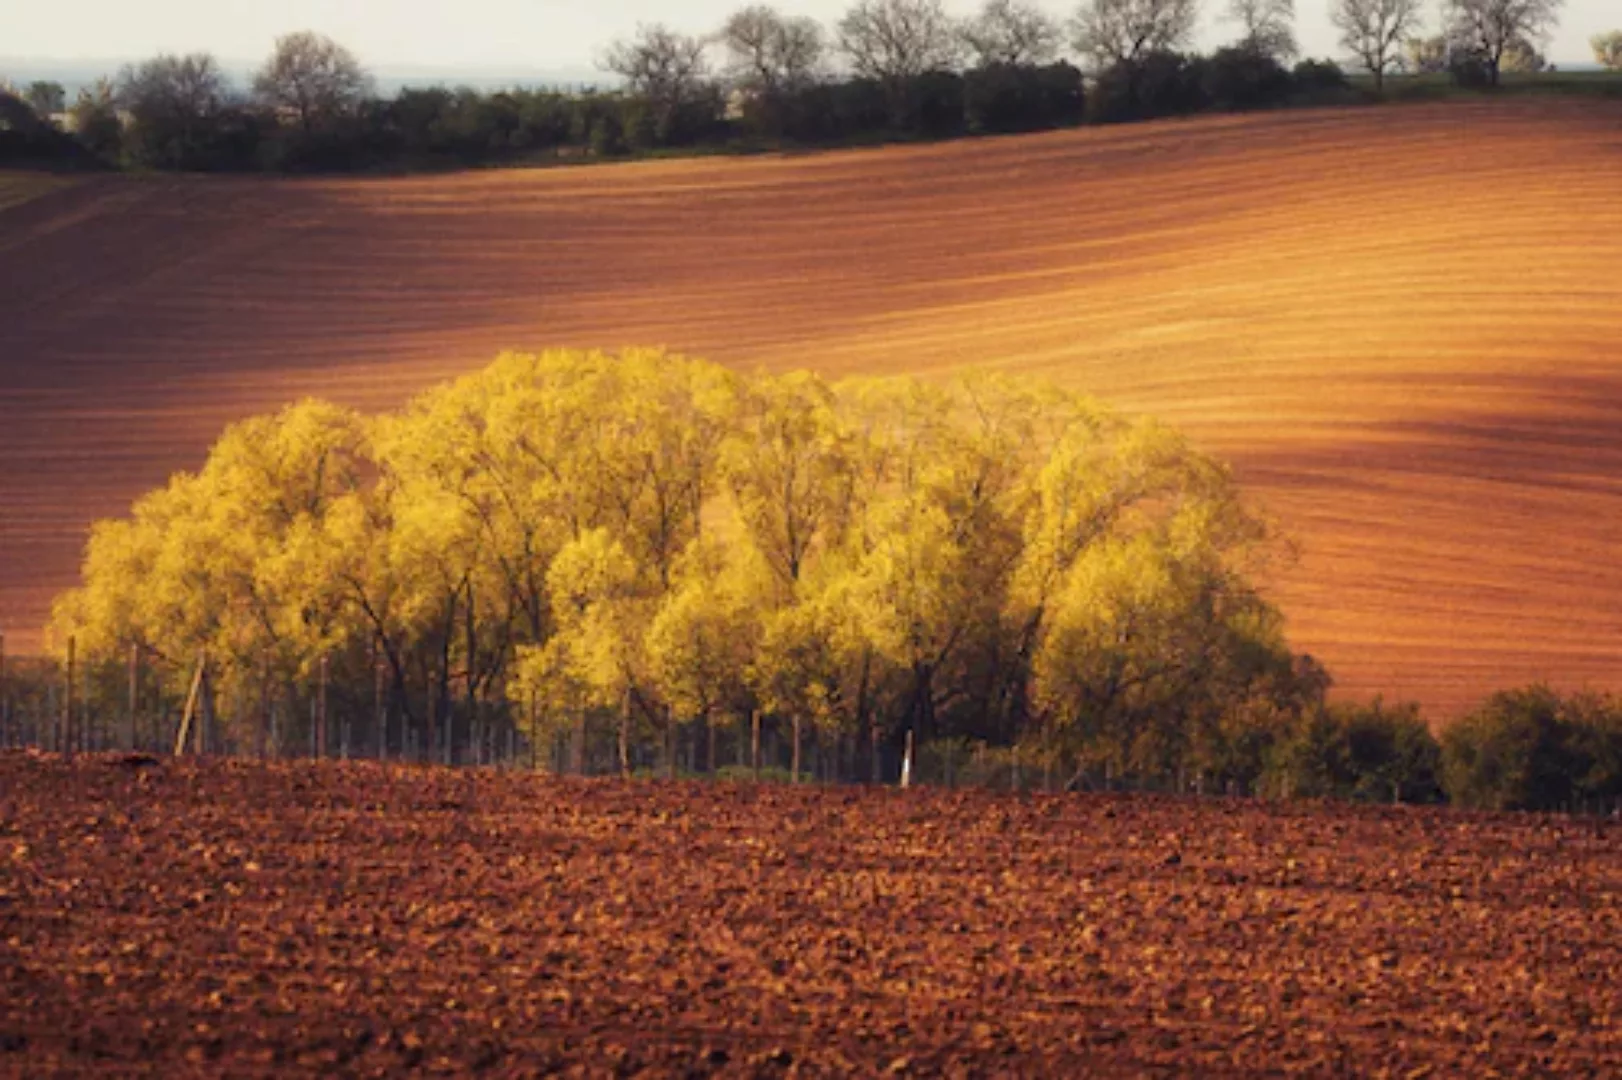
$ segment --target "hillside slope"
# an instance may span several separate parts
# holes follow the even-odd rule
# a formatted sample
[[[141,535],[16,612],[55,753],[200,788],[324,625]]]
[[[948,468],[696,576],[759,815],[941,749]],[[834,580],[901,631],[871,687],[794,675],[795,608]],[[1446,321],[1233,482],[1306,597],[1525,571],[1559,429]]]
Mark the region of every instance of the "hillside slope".
[[[1551,100],[1226,117],[876,151],[380,180],[101,179],[0,212],[0,618],[12,649],[34,645],[52,592],[73,582],[85,527],[179,468],[194,466],[224,422],[310,392],[372,407],[393,404],[424,383],[483,364],[501,347],[658,343],[737,365],[844,372],[931,371],[972,363],[1037,371],[1175,421],[1234,464],[1247,487],[1296,537],[1301,558],[1276,584],[1298,644],[1327,660],[1346,692],[1414,697],[1446,716],[1493,688],[1540,677],[1563,684],[1622,687],[1622,105]]]

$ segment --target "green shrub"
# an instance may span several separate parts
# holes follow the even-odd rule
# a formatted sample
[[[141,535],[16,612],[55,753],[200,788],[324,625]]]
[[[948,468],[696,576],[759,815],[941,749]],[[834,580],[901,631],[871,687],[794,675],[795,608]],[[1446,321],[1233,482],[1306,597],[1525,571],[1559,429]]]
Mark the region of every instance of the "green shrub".
[[[1136,61],[1117,63],[1101,72],[1087,100],[1088,117],[1095,122],[1125,122],[1197,112],[1210,102],[1202,88],[1204,62],[1175,52],[1156,51],[1145,54]]]
[[[1308,58],[1300,61],[1293,68],[1292,76],[1299,90],[1307,92],[1343,90],[1349,88],[1350,84],[1342,68],[1332,60],[1316,60]]]
[[[964,75],[963,89],[965,121],[970,131],[985,133],[1027,131],[1081,123],[1085,112],[1085,96],[1081,72],[1070,64],[1060,63],[1046,66],[995,64],[971,70]]]
[[[1570,747],[1575,767],[1579,770],[1574,778],[1572,797],[1581,805],[1597,799],[1610,804],[1622,798],[1622,703],[1615,699],[1584,695],[1565,703],[1570,730]]]
[[[1292,77],[1273,57],[1245,48],[1231,47],[1218,50],[1201,65],[1201,90],[1212,106],[1225,110],[1241,110],[1261,108],[1284,103],[1293,91]]]
[[[1340,718],[1345,730],[1353,797],[1401,802],[1433,802],[1441,799],[1441,747],[1420,716],[1417,705],[1409,704],[1387,709],[1378,697],[1370,707],[1341,710]]]
[[[1588,773],[1577,725],[1572,724],[1574,708],[1545,685],[1497,693],[1480,709],[1450,726],[1443,734],[1443,781],[1449,800],[1461,806],[1497,810],[1525,809],[1554,810],[1570,804],[1579,791],[1578,779]]]
[[[1368,706],[1337,705],[1306,714],[1275,749],[1270,776],[1272,788],[1285,795],[1399,802],[1435,802],[1441,797],[1440,772],[1442,751],[1413,704],[1389,707],[1378,698]]]

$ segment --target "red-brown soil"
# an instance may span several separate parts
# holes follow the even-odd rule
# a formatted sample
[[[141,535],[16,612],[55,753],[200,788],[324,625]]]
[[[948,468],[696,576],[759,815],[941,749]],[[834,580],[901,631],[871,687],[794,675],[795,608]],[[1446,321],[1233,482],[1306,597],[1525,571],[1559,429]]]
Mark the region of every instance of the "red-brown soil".
[[[1552,100],[1310,112],[1193,120],[885,150],[377,180],[97,179],[0,211],[0,620],[17,648],[33,646],[52,592],[72,583],[86,525],[200,457],[224,422],[311,392],[370,407],[397,404],[412,388],[483,364],[500,348],[661,344],[737,365],[847,372],[927,372],[977,363],[1053,375],[1123,406],[1164,414],[1236,464],[1241,480],[1299,540],[1300,560],[1277,584],[1298,644],[1325,659],[1347,692],[1419,698],[1438,718],[1458,713],[1492,689],[1536,679],[1617,688],[1622,673],[1622,293],[1622,105]]]
[[[1622,826],[1607,822],[1426,810],[1116,796],[1013,797],[980,793],[580,781],[370,765],[78,761],[0,754],[0,1075],[372,1075],[421,1070],[759,1075],[899,1072],[932,1075],[1310,1074],[1479,1076],[1512,1073],[1615,1075],[1622,1069]]]

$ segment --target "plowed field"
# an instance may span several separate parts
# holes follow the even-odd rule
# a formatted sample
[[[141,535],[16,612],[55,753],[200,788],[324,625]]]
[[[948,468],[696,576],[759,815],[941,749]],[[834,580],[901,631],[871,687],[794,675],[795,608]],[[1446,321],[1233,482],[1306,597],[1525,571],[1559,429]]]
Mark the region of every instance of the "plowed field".
[[[1239,801],[574,781],[380,766],[78,762],[0,754],[0,1074],[375,1075],[403,1070],[764,1075],[899,1072],[925,1075],[1318,1074],[1480,1076],[1501,1073],[1616,1075],[1622,1068],[1622,827],[1610,822]]]
[[[1545,677],[1565,686],[1622,684],[1622,254],[1622,104],[1551,100],[1312,112],[1193,120],[874,151],[378,180],[101,179],[0,212],[0,622],[27,648],[54,591],[72,582],[86,524],[200,457],[223,422],[309,392],[369,406],[394,405],[412,388],[481,365],[504,346],[663,344],[740,366],[850,372],[931,372],[971,363],[1039,372],[1176,421],[1221,455],[1298,541],[1300,561],[1276,583],[1299,645],[1325,658],[1347,692],[1416,697],[1443,718],[1499,687]]]

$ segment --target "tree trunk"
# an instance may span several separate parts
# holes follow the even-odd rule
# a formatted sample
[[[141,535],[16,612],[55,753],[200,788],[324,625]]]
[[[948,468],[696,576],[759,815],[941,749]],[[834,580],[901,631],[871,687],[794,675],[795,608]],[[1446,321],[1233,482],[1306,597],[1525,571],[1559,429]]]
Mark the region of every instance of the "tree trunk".
[[[438,724],[437,689],[434,670],[430,664],[426,681],[427,698],[425,711],[426,721],[426,736],[422,756],[425,763],[432,763],[438,751]]]
[[[707,772],[713,779],[716,774],[717,768],[717,731],[713,714],[705,713],[705,721],[707,732]]]
[[[69,636],[67,650],[65,696],[62,723],[62,733],[58,740],[60,748],[67,757],[71,757],[74,751],[73,745],[75,716],[76,648],[76,638]]]
[[[585,710],[581,709],[576,716],[571,738],[572,770],[575,774],[582,777],[587,774],[586,757],[586,715]]]
[[[467,588],[467,601],[464,620],[465,646],[467,651],[465,693],[471,764],[479,766],[484,764],[486,751],[477,691],[476,669],[477,649],[475,602],[473,586],[470,582]]]
[[[622,779],[630,779],[630,768],[629,745],[632,701],[631,692],[628,688],[625,692],[620,718],[618,736],[618,751],[620,768]]]
[[[262,659],[261,664],[257,726],[257,757],[261,762],[267,758],[270,723],[270,664],[268,658]]]
[[[132,643],[129,652],[128,669],[127,736],[125,740],[125,749],[133,753],[137,748],[138,709],[140,656],[138,644]]]
[[[758,783],[761,777],[761,718],[758,710],[752,710],[750,715],[751,733],[751,758],[754,780]]]
[[[791,763],[791,782],[796,785],[800,783],[801,764],[802,722],[800,717],[797,713],[792,719],[791,726],[792,738]]]
[[[328,750],[327,745],[329,661],[327,656],[323,655],[320,659],[318,669],[318,686],[316,728],[316,758],[322,759],[326,758]]]
[[[672,710],[667,705],[664,709],[664,736],[667,779],[674,781],[678,774],[677,751],[678,753],[676,724]]]
[[[218,742],[216,701],[212,680],[205,665],[202,672],[200,717],[196,732],[195,752],[199,756],[214,752]]]
[[[388,757],[388,741],[387,704],[385,694],[385,673],[377,642],[374,637],[371,653],[374,681],[374,713],[376,756],[379,761],[386,761]]]

